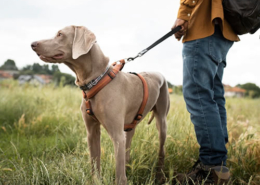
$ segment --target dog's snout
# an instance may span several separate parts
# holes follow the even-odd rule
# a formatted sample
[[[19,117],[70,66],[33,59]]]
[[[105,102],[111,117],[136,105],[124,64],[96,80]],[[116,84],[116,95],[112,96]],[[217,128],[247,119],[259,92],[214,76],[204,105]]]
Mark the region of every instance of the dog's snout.
[[[31,45],[32,49],[35,50],[38,44],[38,42],[33,42]]]

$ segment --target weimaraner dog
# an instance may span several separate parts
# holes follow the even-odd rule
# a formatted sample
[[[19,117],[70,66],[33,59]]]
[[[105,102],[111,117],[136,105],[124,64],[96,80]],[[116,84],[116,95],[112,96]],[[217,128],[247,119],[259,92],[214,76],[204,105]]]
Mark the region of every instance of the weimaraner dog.
[[[93,172],[96,167],[99,172],[100,170],[100,124],[104,127],[113,141],[116,164],[116,184],[127,184],[127,179],[125,169],[125,164],[129,162],[130,156],[130,148],[131,142],[135,129],[129,132],[124,132],[124,124],[131,123],[137,112],[142,102],[143,96],[143,86],[141,80],[135,75],[129,73],[125,73],[120,71],[115,78],[106,86],[91,100],[93,110],[97,119],[97,121],[86,113],[86,107],[84,97],[82,100],[81,108],[83,119],[86,125],[87,135],[92,167]],[[105,56],[96,42],[96,36],[89,30],[82,26],[68,26],[58,32],[54,38],[47,40],[42,40],[32,43],[31,47],[44,62],[53,63],[65,63],[76,75],[76,85],[81,86],[88,83],[100,75],[104,73],[110,60]],[[144,72],[140,73],[145,79],[148,85],[149,95],[147,103],[143,113],[143,119],[152,109],[153,115],[156,119],[156,125],[159,132],[159,137],[160,143],[159,150],[158,175],[162,171],[164,164],[164,145],[166,138],[166,132],[167,128],[166,121],[166,117],[168,113],[170,104],[167,83],[164,77],[159,73]]]

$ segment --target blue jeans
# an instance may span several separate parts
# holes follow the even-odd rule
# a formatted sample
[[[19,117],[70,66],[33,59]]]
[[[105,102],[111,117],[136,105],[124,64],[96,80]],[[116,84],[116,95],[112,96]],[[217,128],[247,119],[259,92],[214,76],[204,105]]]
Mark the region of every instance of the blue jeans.
[[[197,140],[200,146],[199,155],[201,162],[205,165],[226,165],[227,151],[225,145],[228,141],[227,122],[225,105],[224,90],[222,83],[223,72],[226,65],[226,56],[233,43],[232,41],[226,40],[223,36],[220,27],[215,25],[215,32],[213,35],[206,38],[185,42],[183,45],[183,93],[187,109],[190,114],[191,120],[194,125]]]

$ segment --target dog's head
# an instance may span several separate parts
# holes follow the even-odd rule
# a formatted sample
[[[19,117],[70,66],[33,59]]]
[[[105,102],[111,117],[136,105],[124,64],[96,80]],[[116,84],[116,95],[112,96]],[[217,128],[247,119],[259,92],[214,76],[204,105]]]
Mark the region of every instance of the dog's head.
[[[60,63],[64,62],[68,60],[74,60],[78,58],[83,55],[88,53],[96,41],[96,37],[95,36],[91,31],[86,28],[82,26],[69,26],[57,32],[56,36],[54,38],[46,40],[42,40],[34,42],[31,45],[32,49],[36,52],[40,59],[46,62],[55,63]]]

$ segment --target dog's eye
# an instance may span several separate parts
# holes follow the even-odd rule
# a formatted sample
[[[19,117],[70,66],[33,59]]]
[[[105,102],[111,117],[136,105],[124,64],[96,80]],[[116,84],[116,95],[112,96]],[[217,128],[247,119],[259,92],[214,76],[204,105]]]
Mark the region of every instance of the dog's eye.
[[[58,35],[58,37],[63,35],[61,34],[63,33],[58,33],[57,37]]]

